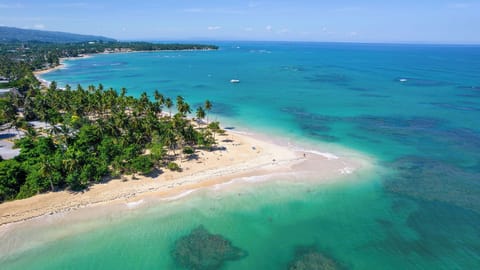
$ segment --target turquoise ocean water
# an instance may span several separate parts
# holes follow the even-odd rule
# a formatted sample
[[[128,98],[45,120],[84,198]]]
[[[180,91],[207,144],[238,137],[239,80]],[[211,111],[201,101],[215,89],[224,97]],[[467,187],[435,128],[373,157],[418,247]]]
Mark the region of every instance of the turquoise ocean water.
[[[200,190],[179,200],[139,209],[119,217],[101,220],[96,228],[64,236],[1,259],[1,269],[178,269],[171,255],[176,240],[202,224],[210,232],[226,237],[249,254],[244,259],[226,262],[222,269],[286,269],[299,247],[309,246],[334,260],[344,269],[480,269],[480,47],[469,46],[296,43],[224,42],[219,51],[183,52],[155,52],[102,55],[66,62],[67,68],[43,75],[44,79],[57,81],[60,86],[81,84],[85,86],[100,82],[106,87],[126,87],[131,95],[139,96],[142,91],[152,94],[155,89],[173,98],[180,94],[195,107],[207,98],[213,101],[214,107],[211,117],[242,131],[253,131],[268,135],[273,134],[301,147],[335,150],[337,145],[363,152],[375,158],[375,171],[351,175],[350,179],[333,184],[316,185],[300,181],[272,181],[219,190],[214,189]],[[231,79],[240,79],[240,84],[230,84]]]

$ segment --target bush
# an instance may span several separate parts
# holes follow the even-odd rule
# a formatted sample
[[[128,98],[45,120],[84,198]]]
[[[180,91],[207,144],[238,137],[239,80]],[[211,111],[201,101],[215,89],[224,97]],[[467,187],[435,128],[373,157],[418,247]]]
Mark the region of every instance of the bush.
[[[169,162],[167,166],[168,169],[172,171],[181,171],[181,168],[180,167],[177,163],[173,162]]]
[[[194,154],[195,150],[191,147],[190,146],[186,146],[183,150],[183,153],[189,155]]]
[[[154,164],[150,156],[139,156],[132,160],[132,164],[131,165],[133,170],[137,172],[139,172],[143,174],[147,174],[151,172],[153,169]]]

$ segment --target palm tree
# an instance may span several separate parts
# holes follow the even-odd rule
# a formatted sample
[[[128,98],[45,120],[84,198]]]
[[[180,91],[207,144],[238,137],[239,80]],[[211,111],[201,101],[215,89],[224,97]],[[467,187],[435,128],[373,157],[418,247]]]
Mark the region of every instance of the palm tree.
[[[162,105],[165,103],[165,99],[163,95],[159,93],[158,89],[157,91],[156,89],[154,93],[154,97],[156,101],[156,102],[154,106],[155,112],[157,114],[161,113],[162,109]]]
[[[182,102],[179,107],[177,103],[177,105],[179,113],[184,117],[185,117],[187,113],[191,113],[190,105],[188,103],[184,102]]]
[[[54,191],[53,176],[54,167],[48,157],[46,157],[41,161],[40,168],[40,175],[44,178],[48,179],[50,185],[51,191]]]
[[[213,138],[215,142],[215,135],[216,133],[220,133],[221,132],[221,128],[220,127],[219,122],[212,122],[208,124],[208,128],[212,131],[213,135]]]
[[[212,103],[208,100],[206,100],[205,103],[205,110],[209,113],[212,108]],[[208,115],[207,117],[207,124],[208,122]]]
[[[184,98],[181,96],[177,96],[176,100],[176,104],[177,110],[180,114],[181,113],[183,105],[184,105]]]
[[[168,127],[170,128],[166,129],[166,132],[162,134],[162,139],[165,145],[167,145],[169,149],[171,149],[173,152],[174,156],[176,155],[175,151],[177,144],[177,137],[173,127]]]
[[[171,114],[171,109],[173,105],[173,103],[171,99],[169,98],[168,97],[165,101],[165,105],[169,110],[169,114],[171,118],[172,112]]]
[[[196,117],[200,120],[204,119],[206,115],[205,111],[202,106],[199,106],[197,109],[196,113]],[[200,121],[200,125],[201,124],[204,122]]]
[[[137,104],[138,106],[139,111],[141,115],[144,115],[148,108],[148,106],[150,102],[148,96],[146,92],[142,92],[139,100]]]
[[[155,100],[161,104],[162,104],[166,101],[165,100],[164,96],[160,93],[158,92],[160,91],[156,90],[154,92],[154,96]]]

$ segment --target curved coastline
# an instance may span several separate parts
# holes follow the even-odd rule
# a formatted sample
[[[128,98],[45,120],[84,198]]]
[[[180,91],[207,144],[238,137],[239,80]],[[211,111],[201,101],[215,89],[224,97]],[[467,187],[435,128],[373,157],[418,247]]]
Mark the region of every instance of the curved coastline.
[[[285,174],[290,174],[312,178],[313,176],[323,182],[328,182],[370,167],[373,162],[367,157],[362,158],[354,157],[341,157],[331,158],[334,154],[317,153],[310,151],[302,151],[297,148],[278,144],[258,138],[258,136],[240,134],[229,131],[225,136],[220,138],[219,148],[226,149],[219,151],[197,151],[198,159],[188,160],[184,159],[180,162],[184,172],[172,172],[168,171],[160,172],[156,175],[144,176],[128,176],[93,185],[85,192],[73,193],[68,191],[52,192],[21,200],[6,202],[0,205],[0,226],[26,221],[39,217],[68,212],[82,208],[113,203],[127,203],[140,200],[144,198],[170,198],[186,191],[216,186],[239,178]]]
[[[197,190],[211,190],[233,189],[238,185],[250,185],[282,179],[292,182],[301,179],[314,179],[313,184],[337,183],[352,176],[365,172],[374,167],[374,159],[366,154],[339,146],[334,148],[334,153],[326,152],[322,146],[298,145],[291,143],[289,139],[276,135],[259,134],[255,131],[228,130],[225,136],[219,138],[219,147],[224,151],[201,151],[197,153],[199,159],[181,161],[183,173],[165,171],[149,176],[136,176],[134,180],[130,175],[93,185],[85,192],[75,193],[65,191],[42,194],[26,199],[7,202],[0,204],[0,238],[6,240],[20,233],[27,228],[53,223],[58,224],[88,223],[93,219],[112,213],[120,214],[124,211],[135,211],[139,209],[180,200],[190,196],[195,196]],[[0,245],[0,252],[8,256],[30,248],[29,240],[16,241],[7,245]],[[61,65],[51,69],[35,72],[35,76],[47,87],[49,83],[40,76],[65,67],[64,60],[77,60],[83,58],[67,58],[62,60]],[[56,237],[45,239],[40,241],[55,241]]]
[[[251,134],[238,134],[230,131],[221,140],[220,147],[225,147],[226,151],[216,152],[203,151],[198,153],[200,160],[182,161],[183,172],[164,171],[158,175],[127,177],[93,185],[87,191],[76,193],[65,191],[42,194],[29,198],[0,204],[0,240],[4,244],[0,244],[0,257],[7,258],[43,244],[61,239],[71,234],[85,233],[113,219],[121,222],[122,218],[134,213],[141,214],[144,210],[152,207],[163,206],[195,196],[202,196],[204,190],[236,195],[237,189],[247,187],[256,189],[256,185],[281,183],[306,185],[310,187],[354,181],[356,183],[364,173],[370,172],[374,167],[374,160],[367,156],[358,153],[351,155],[339,155],[334,158],[324,153],[319,154],[300,150],[296,147],[287,145],[280,145],[275,142],[265,141],[262,136]],[[36,234],[34,242],[31,238],[23,239],[22,234],[29,235],[33,227],[37,231],[45,231],[45,234]]]
[[[99,205],[122,203],[130,203],[148,197],[175,198],[180,194],[201,188],[212,187],[223,185],[236,179],[268,175],[291,174],[297,174],[309,178],[316,178],[325,183],[373,166],[375,160],[366,154],[340,146],[334,147],[334,151],[341,151],[345,155],[341,156],[325,151],[321,151],[322,147],[308,147],[304,145],[294,145],[289,140],[276,134],[272,137],[271,135],[233,130],[227,130],[225,137],[219,138],[219,147],[226,150],[219,152],[199,151],[200,160],[180,161],[184,171],[179,173],[175,172],[165,171],[152,176],[125,176],[94,185],[84,192],[76,193],[65,191],[41,194],[26,199],[7,202],[0,204],[0,230],[4,225],[13,224],[55,214],[69,212],[77,209]],[[84,55],[80,57],[61,58],[61,65],[49,69],[33,72],[42,85],[49,87],[50,82],[43,79],[41,75],[66,67],[64,61],[77,60],[91,57],[95,55]],[[132,52],[118,52],[123,54]]]
[[[42,78],[41,75],[45,74],[58,70],[66,68],[67,66],[65,63],[65,61],[79,60],[82,59],[93,57],[93,55],[88,54],[77,57],[60,58],[60,64],[57,66],[41,70],[35,71],[33,73],[34,75],[41,84],[41,85],[45,87],[49,87],[50,86],[50,82]]]

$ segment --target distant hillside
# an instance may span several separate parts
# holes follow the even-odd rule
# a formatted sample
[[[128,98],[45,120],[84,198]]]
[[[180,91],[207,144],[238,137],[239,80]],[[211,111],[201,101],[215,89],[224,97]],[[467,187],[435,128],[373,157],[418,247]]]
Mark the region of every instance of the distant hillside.
[[[84,35],[61,32],[46,31],[23,29],[11,27],[0,27],[0,42],[7,42],[18,41],[22,42],[31,41],[47,42],[56,43],[71,43],[76,42],[99,41],[116,41],[115,39],[99,36]]]

